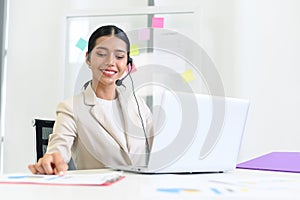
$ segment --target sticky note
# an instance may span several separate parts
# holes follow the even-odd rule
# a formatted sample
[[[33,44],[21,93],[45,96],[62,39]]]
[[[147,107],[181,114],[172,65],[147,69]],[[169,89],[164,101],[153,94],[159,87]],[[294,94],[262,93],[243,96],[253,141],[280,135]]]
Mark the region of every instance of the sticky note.
[[[76,48],[77,47],[83,51],[87,45],[87,41],[82,38],[80,38],[76,44]]]
[[[189,70],[184,71],[186,72],[181,73],[182,78],[187,82],[193,81],[195,79],[193,73],[191,69]]]
[[[132,67],[131,72],[132,73],[137,71],[137,69],[133,61],[131,67]],[[129,66],[126,71],[128,73],[130,69],[130,66]]]
[[[134,56],[139,55],[139,46],[137,45],[131,45],[130,50],[130,56]]]
[[[150,29],[146,28],[144,29],[140,29],[138,32],[138,39],[142,41],[146,41],[150,39]]]
[[[162,17],[153,17],[152,20],[152,28],[164,28],[164,18]]]

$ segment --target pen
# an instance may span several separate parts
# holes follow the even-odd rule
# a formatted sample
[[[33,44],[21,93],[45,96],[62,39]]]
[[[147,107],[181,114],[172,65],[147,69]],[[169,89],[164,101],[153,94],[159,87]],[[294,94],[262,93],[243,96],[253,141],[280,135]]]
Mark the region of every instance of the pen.
[[[123,179],[124,178],[126,177],[122,175],[118,175],[117,177],[113,177],[109,179],[106,179],[108,180],[101,185],[103,186],[108,186],[118,181]]]

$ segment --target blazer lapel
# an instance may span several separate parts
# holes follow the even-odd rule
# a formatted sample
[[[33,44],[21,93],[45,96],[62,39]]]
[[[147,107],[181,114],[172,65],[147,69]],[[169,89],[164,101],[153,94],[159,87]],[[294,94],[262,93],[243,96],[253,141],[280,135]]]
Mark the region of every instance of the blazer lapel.
[[[124,146],[124,145],[120,140],[114,133],[116,133],[116,131],[113,127],[110,121],[108,120],[107,115],[103,110],[99,104],[97,102],[96,96],[90,84],[86,89],[84,93],[85,98],[85,102],[86,104],[91,106],[91,113],[92,115],[106,131],[118,144],[120,147],[125,153],[127,158],[129,158],[128,154],[127,156],[128,151],[127,146]]]
[[[137,112],[137,105],[135,101],[133,100],[130,101],[130,98],[132,98],[132,95],[126,94],[126,90],[125,92],[121,92],[120,90],[117,90],[119,94],[119,98],[118,96],[120,102],[124,120],[125,134],[126,134],[127,144],[128,151],[133,154],[137,152],[141,153],[141,149],[133,149],[133,147],[145,147],[145,137],[142,128],[140,119]]]

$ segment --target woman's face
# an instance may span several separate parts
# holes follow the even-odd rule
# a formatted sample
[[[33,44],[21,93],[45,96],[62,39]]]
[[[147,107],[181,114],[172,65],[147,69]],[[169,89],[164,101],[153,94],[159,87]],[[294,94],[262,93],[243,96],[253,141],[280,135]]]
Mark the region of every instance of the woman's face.
[[[127,67],[127,46],[125,42],[117,37],[113,36],[102,36],[96,40],[95,46],[91,52],[89,56],[86,56],[86,61],[92,71],[93,81],[99,85],[104,86],[115,85],[115,81],[121,77],[125,71]]]

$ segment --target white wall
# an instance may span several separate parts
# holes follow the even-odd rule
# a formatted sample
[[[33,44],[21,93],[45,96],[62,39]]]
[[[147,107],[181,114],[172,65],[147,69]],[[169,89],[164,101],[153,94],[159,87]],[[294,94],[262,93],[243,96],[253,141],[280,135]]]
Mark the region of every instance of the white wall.
[[[300,47],[300,1],[296,0],[243,0],[237,5],[237,9],[239,18],[238,26],[237,49],[235,56],[236,63],[233,71],[235,78],[234,93],[250,99],[252,103],[249,115],[249,119],[240,155],[241,159],[251,157],[271,151],[300,151],[300,81],[299,77],[300,71],[300,61],[299,57]]]
[[[240,160],[244,160],[272,150],[281,150],[300,151],[300,123],[296,123],[300,116],[300,79],[296,79],[300,72],[298,55],[300,51],[300,15],[298,11],[300,7],[300,2],[296,0],[207,0],[196,1],[192,0],[181,1],[167,0],[157,2],[160,6],[177,4],[181,6],[192,5],[200,8],[202,12],[193,23],[200,23],[199,37],[195,38],[213,59],[222,77],[226,92],[230,96],[249,98],[251,103],[248,121],[240,155]],[[55,117],[55,107],[63,96],[64,37],[65,30],[64,15],[69,11],[75,9],[99,9],[112,8],[116,5],[120,7],[139,6],[147,4],[143,1],[129,0],[99,1],[61,0],[50,0],[46,1],[34,0],[15,0],[10,2],[10,13],[8,55],[6,123],[5,131],[4,162],[4,172],[20,172],[27,171],[27,165],[35,160],[34,131],[30,121],[36,117]]]
[[[26,1],[18,0],[10,1],[9,16],[8,46],[7,81],[7,90],[4,151],[4,172],[27,171],[27,165],[35,160],[35,150],[34,131],[32,125],[32,120],[36,117],[42,116],[51,118],[55,116],[54,109],[58,101],[62,95],[61,87],[63,80],[62,68],[64,63],[63,56],[64,52],[63,21],[62,15],[67,5],[65,1],[44,1],[32,0]]]

